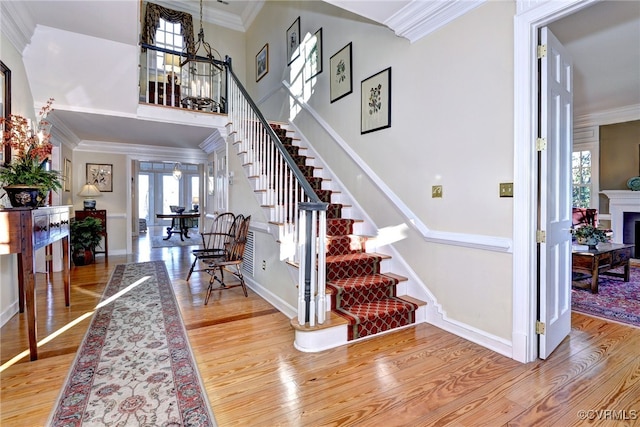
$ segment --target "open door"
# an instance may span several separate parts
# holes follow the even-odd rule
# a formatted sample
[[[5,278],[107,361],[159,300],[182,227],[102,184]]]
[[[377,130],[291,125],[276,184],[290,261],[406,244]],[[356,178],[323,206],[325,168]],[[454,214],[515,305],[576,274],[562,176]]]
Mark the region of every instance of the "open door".
[[[539,337],[539,358],[547,358],[551,353],[570,332],[571,324],[571,176],[571,164],[573,115],[572,98],[572,61],[570,56],[550,31],[546,27],[541,29],[540,76],[540,101],[539,194],[539,243],[539,301],[538,331]]]

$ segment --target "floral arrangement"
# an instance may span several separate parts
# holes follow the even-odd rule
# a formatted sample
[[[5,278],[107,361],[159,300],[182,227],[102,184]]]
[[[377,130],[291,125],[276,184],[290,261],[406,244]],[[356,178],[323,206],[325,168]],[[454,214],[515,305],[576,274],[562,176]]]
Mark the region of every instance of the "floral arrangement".
[[[43,191],[56,190],[62,187],[61,178],[59,172],[46,169],[45,165],[51,155],[52,149],[49,130],[50,124],[46,119],[47,115],[53,110],[51,106],[54,100],[50,98],[39,112],[39,120],[32,130],[26,117],[11,114],[8,119],[0,118],[0,123],[4,124],[2,147],[11,147],[12,153],[12,161],[0,168],[0,183],[6,186],[15,185],[22,185],[40,187]]]
[[[597,242],[610,242],[610,235],[609,237],[610,230],[608,230],[597,228],[591,225],[584,225],[577,228],[573,228],[571,231],[577,240],[587,240],[589,239],[594,240]]]

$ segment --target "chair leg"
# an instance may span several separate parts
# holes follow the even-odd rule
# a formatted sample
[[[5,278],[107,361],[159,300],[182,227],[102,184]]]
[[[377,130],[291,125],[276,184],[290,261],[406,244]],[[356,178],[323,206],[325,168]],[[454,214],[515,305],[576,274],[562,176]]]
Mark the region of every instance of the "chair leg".
[[[216,271],[219,267],[215,267],[204,270],[211,276],[209,282],[205,299],[205,303],[203,304],[207,305],[209,299],[212,292],[213,288],[214,281],[218,280],[216,275]],[[223,283],[220,284],[224,287]]]
[[[190,269],[186,278],[186,281],[189,281],[190,278],[198,261],[198,260],[197,256],[192,264]]]
[[[246,297],[248,297],[248,294],[243,276],[240,269],[240,266],[236,264],[236,268],[237,272],[236,277],[240,280],[241,286],[243,290],[245,298]]]
[[[206,292],[206,295],[204,305],[207,305],[212,291],[212,283],[210,282]]]

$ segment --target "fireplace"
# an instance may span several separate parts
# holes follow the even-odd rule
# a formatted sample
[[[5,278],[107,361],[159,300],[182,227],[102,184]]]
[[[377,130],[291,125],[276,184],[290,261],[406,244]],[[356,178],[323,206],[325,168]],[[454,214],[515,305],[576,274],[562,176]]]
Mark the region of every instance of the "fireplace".
[[[623,212],[623,224],[622,243],[629,244],[633,244],[637,245],[640,244],[640,212]],[[634,258],[640,258],[640,247],[636,246]]]
[[[613,231],[613,242],[618,243],[640,243],[636,238],[636,231],[638,228],[635,223],[640,221],[640,191],[622,190],[607,190],[602,191],[609,199],[609,209],[611,220],[611,227]]]

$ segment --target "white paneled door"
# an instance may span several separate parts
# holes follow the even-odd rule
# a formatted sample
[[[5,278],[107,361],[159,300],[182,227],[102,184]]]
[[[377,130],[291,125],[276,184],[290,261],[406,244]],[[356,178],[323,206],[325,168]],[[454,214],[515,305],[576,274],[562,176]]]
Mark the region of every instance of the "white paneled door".
[[[541,46],[546,46],[546,53],[541,53],[540,110],[540,134],[542,146],[540,150],[539,173],[540,226],[545,235],[539,239],[539,312],[539,320],[544,326],[544,330],[539,330],[539,358],[547,358],[551,353],[570,332],[571,324],[571,184],[572,126],[572,61],[570,56],[550,31],[546,27],[541,29]]]

